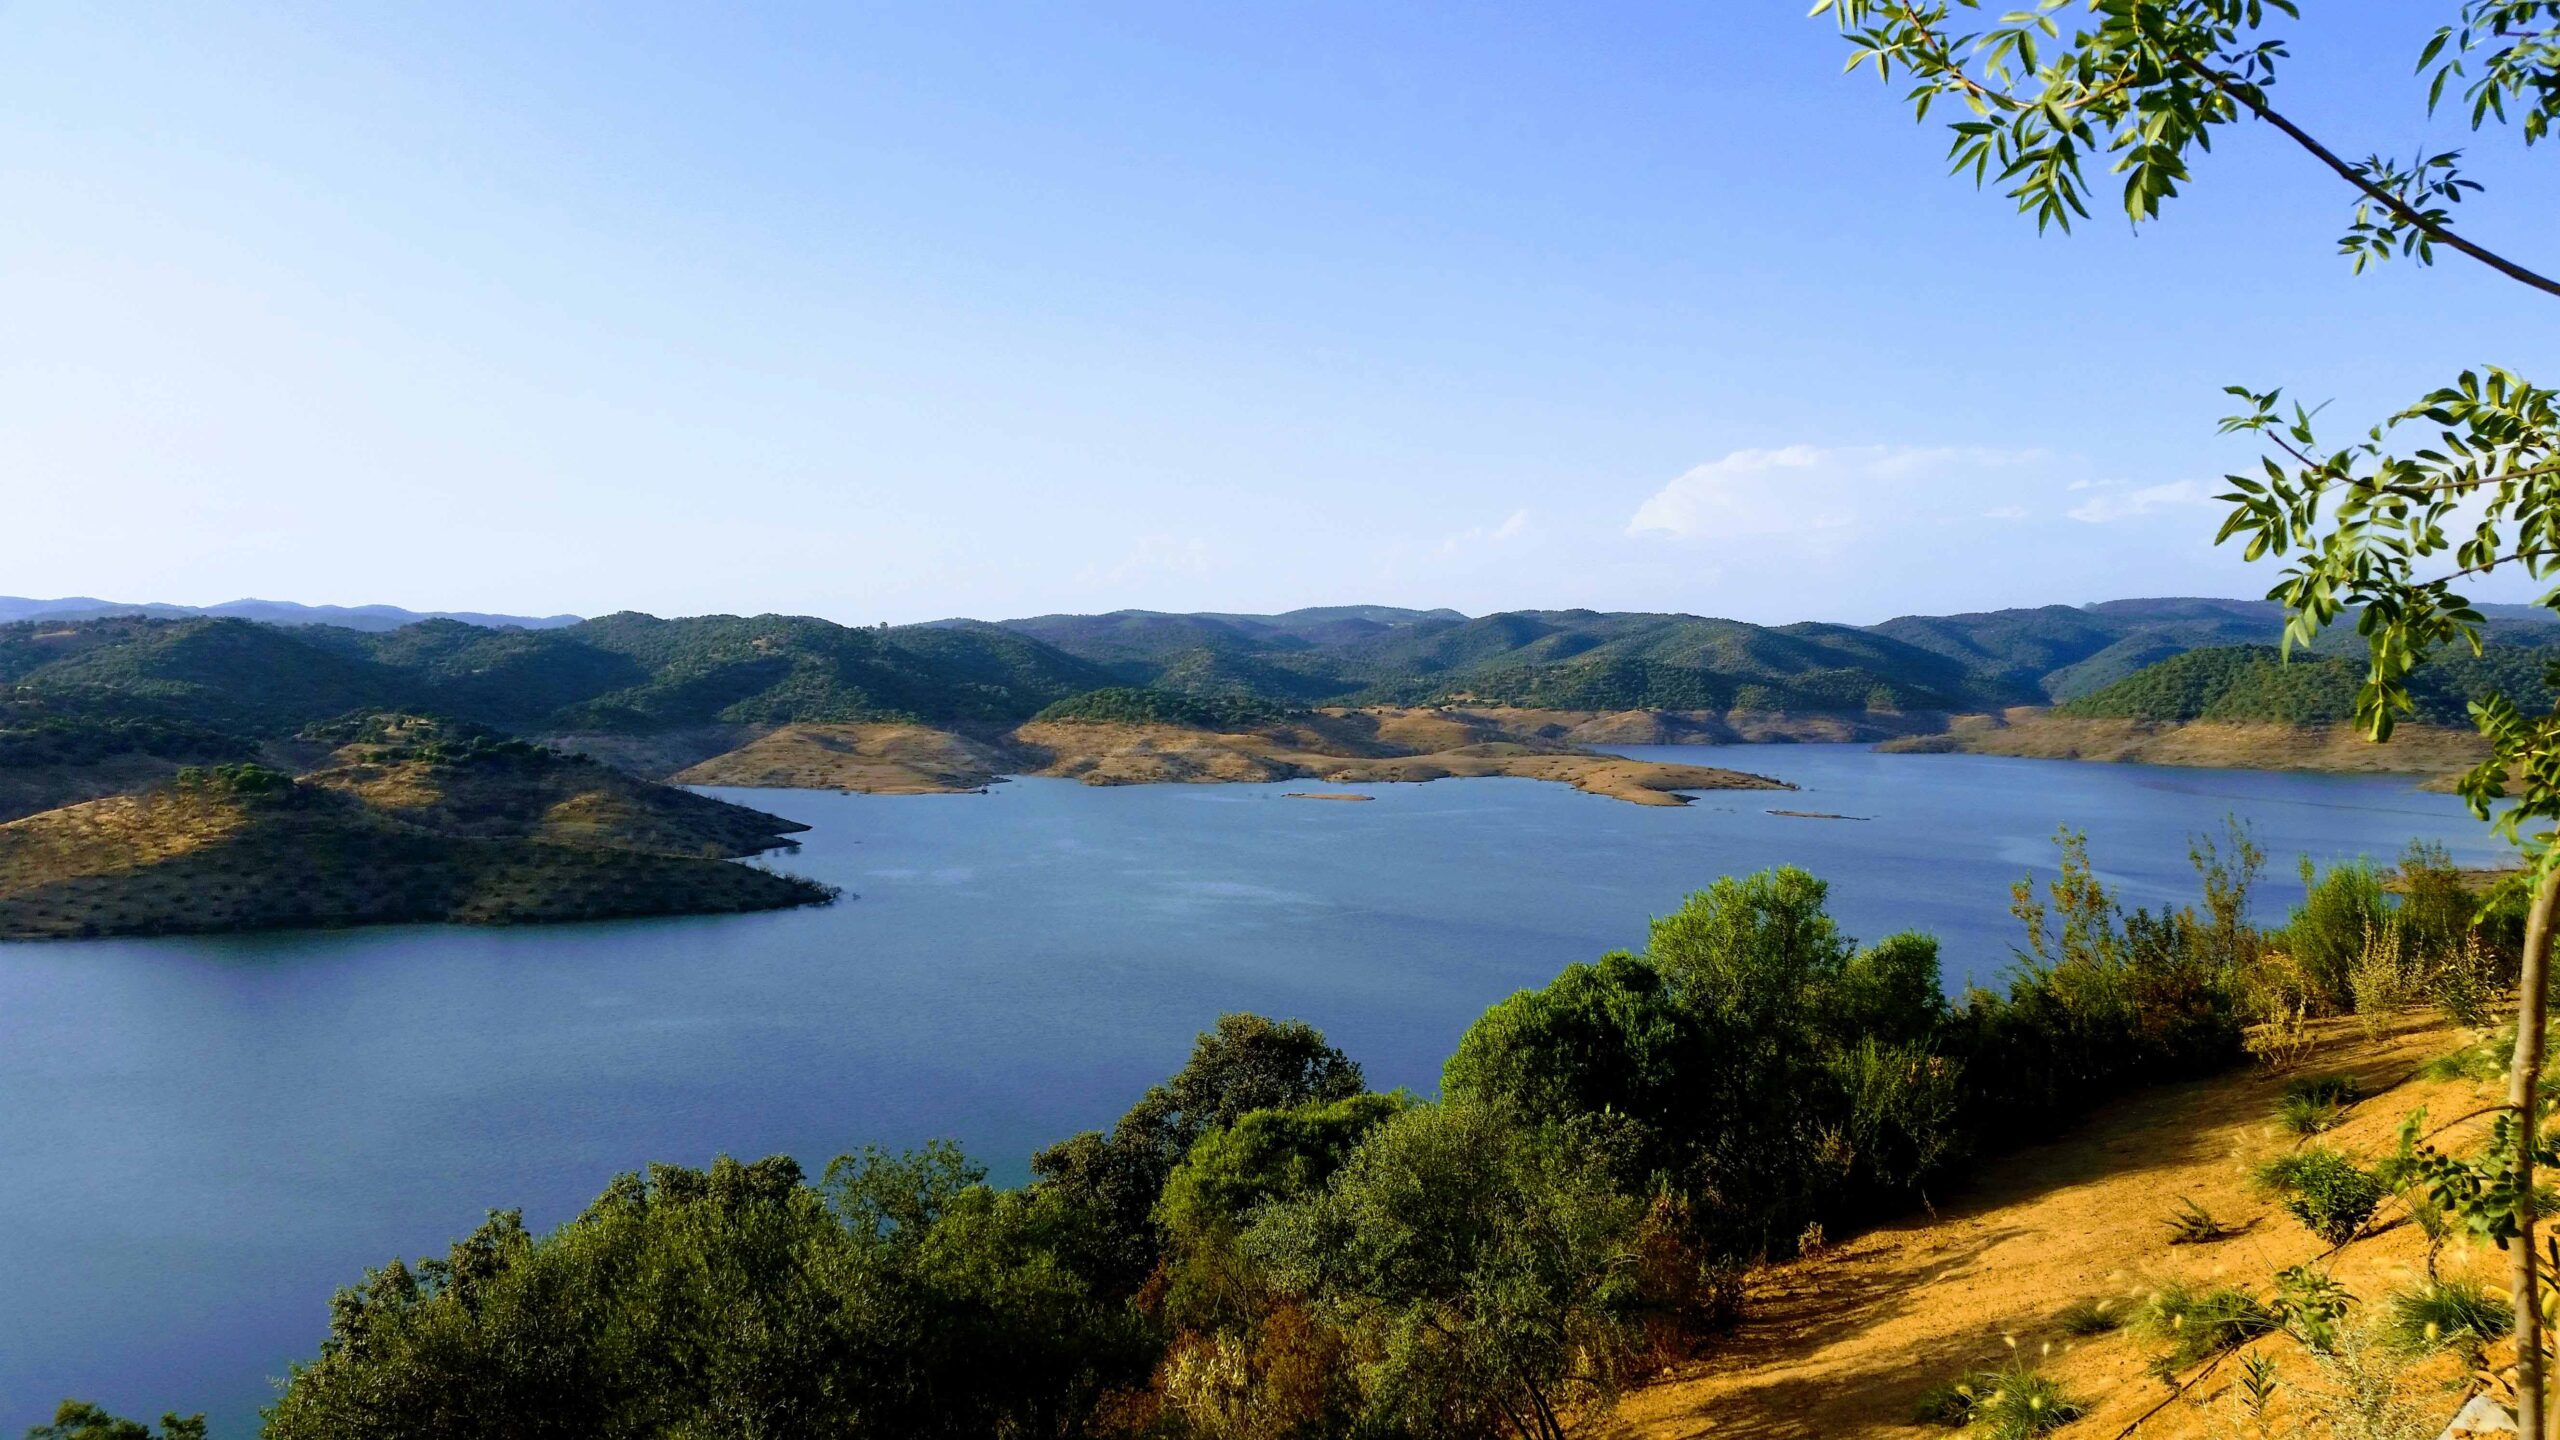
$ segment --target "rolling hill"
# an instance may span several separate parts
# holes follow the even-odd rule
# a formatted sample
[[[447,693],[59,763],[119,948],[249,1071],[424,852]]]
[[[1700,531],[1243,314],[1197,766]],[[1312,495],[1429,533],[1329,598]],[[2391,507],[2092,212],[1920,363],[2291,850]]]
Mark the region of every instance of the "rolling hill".
[[[192,766],[137,792],[81,801],[0,824],[0,939],[220,931],[295,926],[431,921],[498,924],[782,908],[832,899],[827,887],[723,859],[765,852],[806,826],[478,730],[403,716],[375,716],[313,743],[344,739],[320,768],[299,777],[259,764]]]
[[[1771,627],[1696,615],[1550,610],[1468,617],[1453,611],[1343,605],[1275,614],[1122,612],[868,628],[784,615],[663,618],[627,612],[545,628],[496,628],[440,617],[385,630],[205,617],[42,618],[0,625],[0,820],[136,789],[189,766],[259,760],[300,770],[314,762],[304,732],[352,713],[418,711],[521,736],[575,736],[574,746],[664,776],[796,726],[799,736],[754,773],[814,773],[851,742],[818,730],[869,726],[885,735],[928,729],[983,748],[1039,714],[1228,727],[1328,707],[1461,706],[1570,714],[1563,728],[1627,737],[1871,738],[1941,729],[1949,716],[2065,702],[2061,715],[2150,724],[2202,719],[2297,726],[2335,724],[2352,701],[2353,662],[2316,653],[2277,667],[2262,647],[2278,633],[2278,609],[2263,601],[2167,598],[1902,618],[1867,627],[1811,622]],[[2422,686],[2420,720],[2459,725],[2464,702],[2490,684],[2531,697],[2560,627],[2543,611],[2489,606],[2494,644],[2486,661],[2447,661]],[[983,772],[978,756],[924,767],[956,778]]]

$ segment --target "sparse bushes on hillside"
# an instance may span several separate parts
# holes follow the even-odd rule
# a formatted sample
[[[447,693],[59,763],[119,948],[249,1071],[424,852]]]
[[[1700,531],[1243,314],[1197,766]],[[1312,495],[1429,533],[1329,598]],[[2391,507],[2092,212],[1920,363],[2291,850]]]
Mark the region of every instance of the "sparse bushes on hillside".
[[[292,776],[281,770],[254,763],[244,762],[209,766],[191,766],[180,769],[171,782],[181,789],[216,795],[239,797],[276,797],[291,793],[295,788]]]
[[[2418,1003],[2433,1003],[2460,1024],[2483,1025],[2512,983],[2523,937],[2520,898],[2505,886],[2483,895],[2438,847],[2417,844],[2388,870],[2361,858],[2319,869],[2306,859],[2301,866],[2304,894],[2281,930],[2269,934],[2261,961],[2246,974],[2245,998],[2254,1019],[2270,1033],[2321,1015],[2357,1013],[2371,1028],[2382,1016]]]

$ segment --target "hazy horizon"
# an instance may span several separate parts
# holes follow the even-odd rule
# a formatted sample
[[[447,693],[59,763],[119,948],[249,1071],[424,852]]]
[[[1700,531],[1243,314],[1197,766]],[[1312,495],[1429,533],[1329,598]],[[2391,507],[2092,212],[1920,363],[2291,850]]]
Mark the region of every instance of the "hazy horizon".
[[[662,619],[777,614],[821,619],[848,626],[874,625],[882,620],[798,610],[753,610],[653,611],[626,605],[582,613],[565,611],[539,615],[475,605],[394,606],[380,602],[307,601],[264,596],[239,596],[215,602],[152,600],[81,594],[57,596],[0,595],[0,607],[16,601],[45,606],[88,604],[109,608],[169,608],[206,611],[249,606],[275,606],[315,612],[379,613],[390,609],[420,616],[476,616],[505,621],[574,622],[619,613],[646,613]],[[1307,610],[1371,608],[1453,613],[1469,619],[1516,612],[1611,612],[1586,604],[1526,604],[1479,611],[1444,605],[1409,605],[1355,599],[1314,602],[1277,610],[1247,610],[1213,605],[1191,610],[1167,610],[1142,606],[1117,606],[1091,610],[974,615],[952,614],[886,619],[893,626],[965,621],[1000,624],[1065,615],[1145,614],[1271,617]],[[2250,594],[2182,595],[2107,595],[2080,600],[2056,600],[1986,609],[2031,609],[2059,605],[2078,608],[2114,603],[2190,601],[2253,602],[2263,599]],[[1905,616],[1982,613],[1978,611],[1931,611],[1903,609],[1867,617],[1808,614],[1753,624],[1828,623],[1864,627]],[[1652,610],[1622,613],[1682,614],[1711,619],[1741,620],[1745,617],[1692,610]],[[0,608],[0,623],[41,615],[16,616]]]

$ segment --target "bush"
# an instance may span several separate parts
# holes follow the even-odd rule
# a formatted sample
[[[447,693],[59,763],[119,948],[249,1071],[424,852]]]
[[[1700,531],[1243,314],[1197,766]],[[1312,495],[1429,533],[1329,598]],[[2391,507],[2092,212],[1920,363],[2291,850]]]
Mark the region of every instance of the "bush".
[[[2328,1011],[2344,1011],[2354,1004],[2353,970],[2372,933],[2379,931],[2392,917],[2382,873],[2369,861],[2360,859],[2332,866],[2323,874],[2306,857],[2300,866],[2306,897],[2291,913],[2283,934],[2283,946],[2300,966],[2317,1002]]]
[[[2355,1238],[2388,1192],[2382,1180],[2336,1151],[2314,1145],[2262,1166],[2258,1176],[2261,1185],[2283,1197],[2284,1208],[2317,1236],[2334,1246]]]
[[[2418,961],[2396,919],[2389,919],[2369,928],[2349,967],[2348,982],[2353,1011],[2363,1020],[2367,1036],[2377,1035],[2380,1018],[2407,1007],[2419,991],[2422,979]]]
[[[2028,942],[2003,994],[1976,989],[1951,1020],[1946,1047],[1979,1082],[1969,1088],[1967,1127],[1976,1134],[2021,1138],[2050,1129],[2096,1102],[2137,1085],[2210,1073],[2239,1059],[2244,1025],[2235,982],[2257,955],[2256,938],[2239,922],[2254,875],[2256,853],[2243,834],[2233,838],[2238,864],[2207,841],[2198,841],[2194,856],[2208,896],[2208,912],[2124,912],[2095,876],[2081,835],[2061,833],[2060,874],[2040,896],[2023,880],[2013,891],[2013,909],[2027,925]]]
[[[2477,1029],[2490,1024],[2509,987],[2510,962],[2490,949],[2477,934],[2464,936],[2459,945],[2440,953],[2426,975],[2426,996],[2452,1024]]]

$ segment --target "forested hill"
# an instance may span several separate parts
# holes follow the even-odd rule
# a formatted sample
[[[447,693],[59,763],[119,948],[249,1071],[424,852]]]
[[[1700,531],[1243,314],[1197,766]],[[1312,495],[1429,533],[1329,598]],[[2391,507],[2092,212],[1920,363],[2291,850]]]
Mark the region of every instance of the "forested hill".
[[[2114,713],[2183,713],[2215,706],[2278,718],[2327,716],[2348,702],[2347,672],[2334,663],[2280,673],[2233,659],[2203,659],[2111,689],[2144,666],[2196,650],[2275,638],[2278,616],[2262,601],[2153,600],[1894,620],[1871,628],[1809,622],[1773,627],[1681,614],[1527,611],[1481,616],[1358,605],[1269,615],[1123,613],[855,628],[809,617],[612,615],[551,628],[490,628],[440,618],[385,631],[208,617],[40,619],[0,625],[0,765],[94,764],[120,753],[189,764],[231,758],[318,721],[362,710],[421,710],[519,733],[602,732],[642,735],[703,726],[902,719],[940,726],[1012,726],[1070,700],[1095,716],[1127,709],[1132,690],[1187,697],[1231,717],[1325,704],[1461,702],[1595,711],[1922,712],[1981,709],[2079,696]],[[2498,659],[2511,670],[2450,666],[2427,703],[2458,721],[2461,701],[2493,674],[2512,691],[2539,678],[2532,662]],[[2493,617],[2501,648],[2560,639],[2560,627],[2511,613]]]
[[[2288,663],[2273,646],[2236,646],[2198,650],[2173,657],[2057,708],[2064,715],[2162,722],[2207,721],[2268,722],[2301,727],[2350,724],[2365,668],[2361,660],[2342,656],[2297,654]],[[2545,673],[2560,656],[2560,645],[2511,643],[2490,645],[2476,658],[2460,651],[2442,656],[2410,677],[2415,720],[2454,727],[2468,724],[2467,702],[2492,690],[2529,707],[2551,702]]]
[[[991,627],[863,629],[792,617],[660,619],[626,613],[551,630],[498,630],[435,620],[380,633],[316,626],[287,628],[226,619],[127,619],[0,626],[0,685],[12,686],[15,703],[65,712],[106,701],[144,718],[189,720],[252,734],[275,734],[358,709],[418,709],[513,730],[581,729],[644,732],[692,725],[908,717],[937,721],[1017,721],[1057,700],[1111,683],[1099,668],[1023,636]]]

